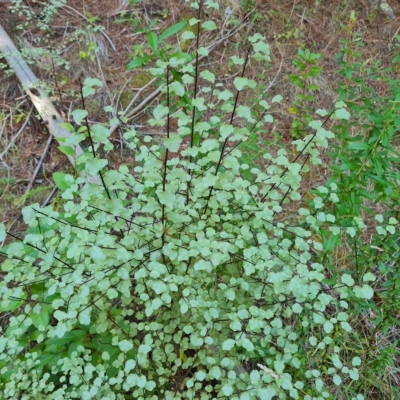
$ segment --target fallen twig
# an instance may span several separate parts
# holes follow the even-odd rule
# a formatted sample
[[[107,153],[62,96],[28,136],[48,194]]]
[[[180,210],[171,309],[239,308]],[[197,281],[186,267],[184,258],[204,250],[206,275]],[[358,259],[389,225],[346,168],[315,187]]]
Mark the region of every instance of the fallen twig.
[[[43,151],[40,159],[29,182],[26,189],[25,194],[29,193],[36,179],[36,177],[40,169],[48,151],[50,147],[53,138],[52,134],[51,136],[50,134],[44,150]]]
[[[41,207],[43,208],[48,205],[54,196],[58,189],[57,186],[54,186],[51,192],[44,202],[42,203]]]

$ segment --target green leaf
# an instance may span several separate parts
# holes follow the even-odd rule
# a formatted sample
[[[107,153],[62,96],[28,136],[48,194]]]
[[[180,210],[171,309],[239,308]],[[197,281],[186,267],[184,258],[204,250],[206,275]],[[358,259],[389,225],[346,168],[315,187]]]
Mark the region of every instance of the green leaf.
[[[349,286],[353,286],[355,282],[353,278],[352,279],[351,275],[347,274],[343,274],[341,278],[341,280],[345,285]]]
[[[332,119],[341,119],[348,120],[350,117],[350,113],[344,108],[340,108],[336,110],[335,111],[333,115],[332,114]]]
[[[102,87],[103,85],[103,84],[99,79],[95,78],[86,78],[83,84],[86,86],[91,87],[95,86]]]
[[[248,121],[254,121],[254,119],[252,117],[251,108],[247,106],[241,105],[239,107],[238,105],[236,112],[237,112],[237,116],[244,118]]]
[[[37,360],[39,360],[39,364],[35,364],[35,369],[40,369],[42,368],[50,362],[56,355],[54,354],[42,354],[41,356],[37,357]]]
[[[185,94],[185,88],[183,84],[182,86],[182,83],[178,81],[174,81],[169,85],[169,89],[175,93],[177,95],[181,97]]]
[[[232,395],[233,391],[233,387],[229,384],[225,384],[222,388],[221,390],[224,395],[225,396],[231,397],[230,396]]]
[[[195,271],[201,271],[212,272],[212,266],[210,262],[208,261],[202,260],[200,260],[195,263],[193,268],[194,268]]]
[[[337,227],[329,227],[329,230],[335,234],[331,235],[327,238],[327,237],[324,233],[323,238],[323,245],[325,250],[329,252],[333,251],[335,247],[335,246],[339,240],[339,237],[337,236],[340,232],[340,229]]]
[[[49,323],[50,319],[50,317],[48,309],[45,308],[41,310],[42,311],[38,314],[37,314],[34,312],[33,311],[30,315],[30,317],[32,320],[33,325],[38,329],[41,324],[43,327],[47,327]]]
[[[182,40],[190,40],[195,38],[196,37],[194,32],[190,31],[185,31],[181,36]]]
[[[383,170],[382,165],[378,158],[374,157],[372,160],[373,163],[375,167],[376,171],[377,174],[379,178],[381,178],[383,174]]]
[[[234,56],[230,57],[230,58],[235,65],[243,65],[245,60],[242,58],[240,58],[236,56]]]
[[[89,174],[93,176],[98,174],[98,172],[104,168],[108,163],[108,160],[105,160],[97,158],[91,158],[93,159],[88,159],[85,164],[85,168],[89,173]]]
[[[113,288],[111,288],[107,290],[106,294],[109,299],[114,299],[118,297],[118,291]]]
[[[182,21],[168,28],[160,35],[160,39],[165,39],[171,36],[176,34],[186,27],[187,23],[187,21]]]
[[[235,128],[231,125],[227,124],[222,124],[220,127],[220,132],[221,138],[225,139],[226,138],[231,134],[233,133],[234,129]]]
[[[289,75],[288,77],[294,84],[296,86],[302,89],[304,88],[304,83],[302,79],[295,75]]]
[[[12,312],[18,308],[25,304],[25,300],[12,300],[10,299],[7,303],[6,301],[0,302],[0,311],[3,312]]]
[[[211,72],[207,70],[205,70],[201,72],[200,75],[203,79],[207,80],[213,83],[215,82],[215,75]]]
[[[357,356],[353,358],[352,361],[352,365],[356,367],[356,366],[360,366],[362,361],[360,357]]]
[[[181,51],[171,54],[170,58],[184,59],[190,62],[193,60],[193,56],[190,54],[184,52],[180,52]]]
[[[58,146],[58,148],[62,153],[67,155],[70,156],[74,157],[75,155],[75,151],[72,147],[63,145],[64,146]]]
[[[4,224],[2,223],[0,223],[0,242],[3,242],[5,239],[7,234],[6,232],[6,228]]]
[[[256,85],[255,81],[247,78],[240,77],[236,77],[234,80],[234,85],[238,91],[240,91],[244,89],[246,87],[255,88],[256,86]]]
[[[76,330],[71,332],[67,332],[60,338],[56,337],[54,338],[50,338],[46,340],[46,345],[51,346],[49,345],[54,345],[59,346],[70,343],[76,340],[77,339],[81,339],[81,340],[86,336],[86,332],[82,330]]]
[[[362,287],[358,286],[355,286],[354,289],[355,296],[359,298],[370,299],[372,298],[374,294],[374,290],[368,285],[364,284]]]
[[[92,138],[94,142],[103,142],[107,140],[110,134],[109,130],[103,125],[99,124],[93,124],[90,129]]]
[[[325,321],[324,325],[323,326],[325,332],[329,334],[330,333],[333,331],[334,327],[334,326],[331,321]]]
[[[215,30],[217,27],[215,23],[216,22],[209,20],[211,21],[206,21],[202,24],[202,28],[207,31]]]
[[[95,94],[95,89],[92,89],[94,88],[88,86],[84,86],[82,90],[82,94],[85,98],[91,95]]]
[[[74,110],[71,114],[74,120],[74,121],[77,125],[81,125],[82,120],[87,117],[88,113],[86,110],[76,109],[78,110]]]
[[[235,345],[235,341],[232,339],[227,339],[222,345],[222,349],[226,351],[230,351],[234,346]]]
[[[376,280],[376,276],[373,273],[369,272],[367,273],[363,276],[363,281],[366,282],[370,281],[374,281]]]
[[[219,10],[219,6],[218,2],[217,2],[213,0],[206,0],[205,5],[206,3],[207,8],[214,8],[215,10]]]
[[[125,353],[134,348],[132,342],[125,339],[118,343],[118,347],[119,347],[121,351]]]
[[[176,152],[179,150],[182,140],[181,136],[176,134],[171,134],[170,137],[164,140],[164,145],[168,150],[172,152]]]
[[[67,123],[62,123],[61,126],[69,131],[69,132],[74,133],[75,131],[75,129],[71,124]],[[57,138],[58,141],[62,141],[59,139],[64,139],[65,142],[65,138]]]
[[[341,385],[342,381],[341,377],[339,375],[335,374],[333,377],[333,381],[337,386]]]
[[[131,70],[135,68],[140,67],[146,63],[154,57],[152,56],[142,56],[144,57],[139,57],[132,60],[127,64],[126,68],[127,70]]]
[[[365,143],[358,142],[360,143],[351,143],[348,148],[351,150],[368,150],[370,147],[367,143],[363,142]]]
[[[148,32],[146,36],[147,37],[147,41],[149,45],[156,54],[158,53],[158,36],[153,32]]]
[[[275,95],[271,101],[273,103],[278,103],[282,101],[283,99],[284,98],[280,95],[276,95],[276,97]]]
[[[71,183],[65,179],[67,175],[67,174],[59,172],[55,172],[54,174],[53,172],[53,179],[57,187],[63,192],[71,187]]]
[[[356,234],[356,232],[355,228],[351,227],[347,227],[349,228],[346,228],[346,232],[353,238]]]
[[[143,344],[139,346],[138,351],[139,354],[148,354],[152,349],[149,345]]]
[[[172,208],[174,203],[176,200],[176,198],[174,194],[169,192],[162,192],[158,194],[159,200],[161,204],[166,205]]]
[[[169,108],[168,107],[161,104],[156,107],[155,108],[153,112],[154,118],[157,120],[161,119],[163,117],[168,114],[169,110]]]
[[[189,21],[189,25],[192,26],[197,24],[201,21],[199,19],[195,18],[191,18]]]

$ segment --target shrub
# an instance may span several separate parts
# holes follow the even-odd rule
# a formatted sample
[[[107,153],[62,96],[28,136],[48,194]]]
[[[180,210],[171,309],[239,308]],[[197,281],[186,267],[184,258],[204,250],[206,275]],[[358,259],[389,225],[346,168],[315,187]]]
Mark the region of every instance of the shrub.
[[[163,86],[164,101],[155,107],[148,125],[164,127],[166,134],[159,144],[150,136],[141,137],[133,128],[126,127],[124,138],[135,155],[136,164],[107,169],[108,161],[99,154],[113,148],[107,127],[99,124],[89,125],[85,108],[72,112],[77,129],[67,124],[73,135],[63,143],[63,152],[71,152],[73,145],[89,139],[89,149],[76,159],[76,176],[58,174],[55,178],[65,200],[63,212],[33,204],[22,211],[29,229],[22,239],[8,232],[14,241],[3,248],[0,312],[9,320],[0,337],[0,387],[6,399],[169,399],[270,399],[274,398],[315,399],[331,398],[330,387],[348,379],[356,381],[361,360],[357,353],[343,360],[343,337],[350,329],[347,297],[358,301],[372,299],[374,291],[367,283],[376,279],[369,270],[358,271],[354,280],[351,272],[330,274],[323,263],[327,252],[340,241],[342,225],[337,220],[343,190],[337,178],[315,189],[312,201],[307,205],[300,193],[302,172],[321,162],[320,152],[335,135],[325,127],[328,121],[338,120],[344,127],[350,115],[343,100],[330,111],[318,110],[315,117],[296,123],[307,130],[293,143],[299,154],[292,162],[284,148],[265,150],[261,161],[247,162],[246,144],[274,120],[271,111],[283,97],[258,98],[258,108],[247,104],[243,94],[257,88],[257,82],[245,76],[248,65],[270,62],[270,48],[259,33],[249,37],[245,56],[231,58],[241,71],[231,86],[220,83],[213,72],[202,67],[198,57],[207,55],[207,48],[199,46],[199,34],[217,28],[212,21],[201,22],[202,9],[217,6],[210,0],[192,4],[199,14],[188,23],[197,26],[197,36],[191,31],[184,31],[183,39],[196,41],[194,57],[181,51],[161,60],[150,71]],[[296,62],[301,80],[315,67],[319,56],[301,49]],[[346,232],[353,238],[363,223],[358,215],[352,216]],[[82,90],[83,98],[91,96],[100,82],[89,78]],[[87,183],[87,177],[98,176],[102,184]],[[3,225],[0,240],[7,236]]]

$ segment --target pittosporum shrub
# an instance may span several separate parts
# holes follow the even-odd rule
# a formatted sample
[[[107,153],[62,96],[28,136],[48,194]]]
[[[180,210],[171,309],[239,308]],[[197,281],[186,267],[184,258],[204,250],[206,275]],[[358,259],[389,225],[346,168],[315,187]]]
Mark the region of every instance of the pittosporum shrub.
[[[14,241],[3,248],[0,312],[8,321],[0,337],[0,389],[4,399],[264,399],[330,399],[329,385],[340,385],[343,378],[358,380],[359,357],[341,361],[340,335],[351,330],[346,300],[351,286],[359,298],[372,298],[372,288],[363,282],[356,284],[349,273],[333,280],[316,260],[323,246],[316,236],[323,229],[331,235],[340,235],[333,215],[322,210],[325,202],[336,203],[339,199],[335,182],[316,188],[312,209],[306,206],[300,194],[302,171],[322,162],[318,153],[335,135],[325,127],[327,121],[350,118],[342,101],[330,113],[318,110],[301,138],[293,142],[299,155],[292,161],[284,148],[274,152],[266,149],[260,163],[246,164],[246,142],[274,120],[269,109],[283,98],[259,98],[257,108],[241,103],[245,92],[251,92],[258,84],[245,76],[248,65],[270,62],[270,48],[259,33],[249,37],[245,56],[231,58],[241,71],[229,87],[211,72],[200,65],[199,58],[208,54],[207,48],[199,46],[199,34],[217,28],[212,21],[201,22],[202,9],[217,6],[211,1],[193,5],[199,15],[188,23],[197,26],[197,36],[191,31],[184,31],[183,40],[196,40],[194,56],[178,52],[149,70],[161,82],[164,99],[154,110],[148,125],[163,127],[166,134],[159,143],[127,126],[123,137],[135,156],[135,165],[124,165],[117,169],[107,169],[108,161],[99,155],[113,148],[106,125],[89,125],[85,109],[72,112],[77,128],[66,124],[72,135],[62,143],[64,152],[73,152],[73,145],[89,139],[89,149],[76,159],[76,175],[57,175],[57,184],[63,191],[63,211],[32,205],[22,211],[29,229],[22,239],[8,232]],[[305,76],[301,65],[314,65],[318,57],[303,49],[297,58],[302,80]],[[100,81],[88,78],[82,91],[83,98],[93,94]],[[101,184],[87,183],[87,177],[97,177]],[[7,236],[3,225],[0,240]]]

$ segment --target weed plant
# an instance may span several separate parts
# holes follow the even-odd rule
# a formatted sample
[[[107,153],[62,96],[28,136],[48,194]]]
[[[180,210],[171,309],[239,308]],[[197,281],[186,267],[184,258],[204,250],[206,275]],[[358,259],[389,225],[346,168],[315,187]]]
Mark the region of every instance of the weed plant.
[[[64,201],[62,212],[35,204],[23,209],[24,221],[29,227],[23,239],[0,228],[0,240],[13,239],[3,249],[0,313],[4,322],[0,338],[0,389],[4,399],[277,399],[367,399],[361,377],[371,377],[371,361],[379,374],[387,365],[387,349],[376,349],[378,332],[384,334],[397,320],[395,316],[399,277],[394,265],[399,257],[397,226],[398,212],[397,157],[390,148],[390,139],[398,128],[398,83],[387,78],[394,95],[377,98],[363,84],[366,75],[357,76],[362,65],[340,58],[345,80],[338,101],[331,110],[310,110],[307,103],[315,98],[305,92],[291,105],[301,117],[295,127],[297,156],[291,160],[285,149],[265,149],[260,160],[250,160],[246,145],[273,122],[273,108],[283,97],[259,98],[257,108],[242,101],[244,93],[257,89],[257,82],[245,76],[249,65],[264,65],[270,62],[270,48],[260,34],[251,35],[241,57],[230,57],[240,72],[229,85],[221,82],[212,71],[203,67],[199,60],[209,54],[207,48],[199,46],[201,34],[217,29],[216,23],[202,18],[219,5],[211,0],[191,3],[195,16],[187,22],[197,29],[183,31],[182,40],[194,40],[194,55],[181,52],[159,56],[157,35],[150,32],[147,36],[158,62],[148,71],[159,80],[164,99],[154,110],[148,125],[162,127],[166,134],[160,143],[127,127],[123,136],[135,156],[135,163],[112,170],[101,154],[113,149],[107,125],[89,124],[84,103],[102,83],[96,79],[87,79],[81,91],[83,107],[71,113],[76,126],[65,124],[73,135],[61,143],[60,150],[73,156],[73,145],[89,139],[90,147],[76,159],[76,175],[58,174],[53,176]],[[307,202],[300,194],[303,173],[323,162],[321,156],[329,146],[332,171],[326,183],[312,189],[312,200]],[[298,80],[290,78],[298,86],[319,73],[318,55],[300,49],[296,63],[299,68]],[[375,311],[374,331],[363,337],[352,328],[352,321]],[[341,248],[349,248],[346,266],[338,269],[334,257]],[[99,176],[102,185],[87,183],[88,176]],[[348,54],[353,44],[352,34],[342,49]],[[123,118],[109,121],[109,126],[124,122]],[[384,211],[376,216],[375,207],[378,203]],[[140,60],[129,67],[140,66],[146,61]],[[376,68],[367,72],[373,80]]]

